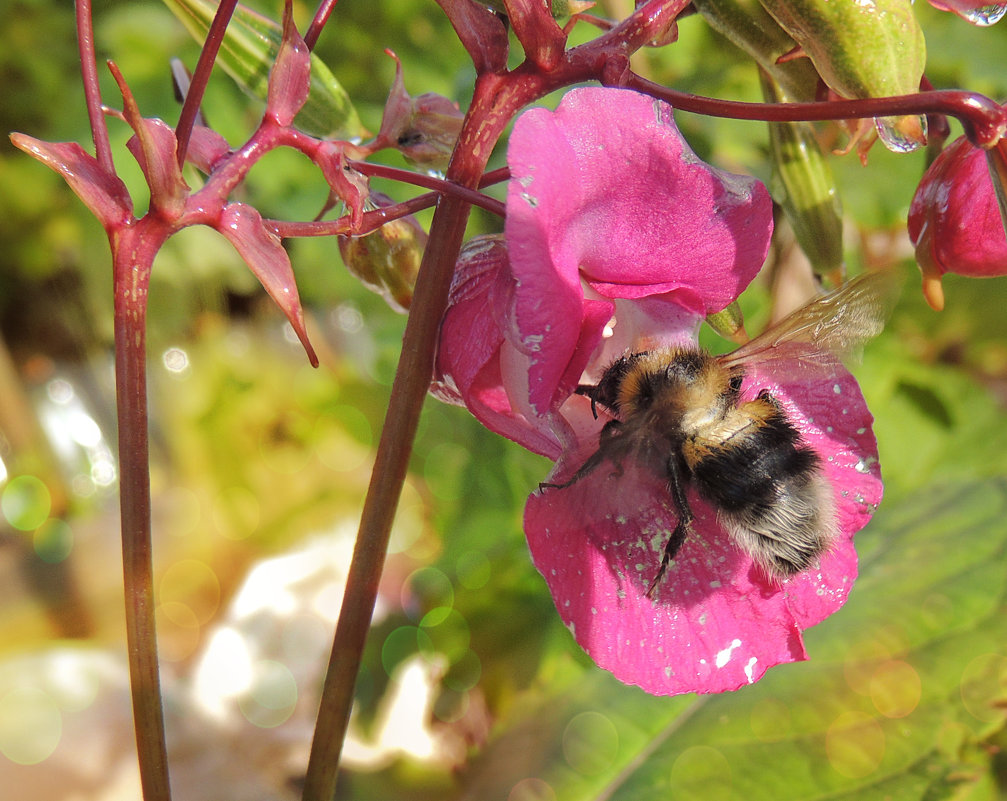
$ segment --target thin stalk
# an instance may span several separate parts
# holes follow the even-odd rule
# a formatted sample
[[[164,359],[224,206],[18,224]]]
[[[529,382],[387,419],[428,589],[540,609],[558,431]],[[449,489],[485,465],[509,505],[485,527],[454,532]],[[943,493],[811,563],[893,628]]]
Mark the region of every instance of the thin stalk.
[[[120,500],[127,643],[134,722],[143,797],[145,801],[171,801],[163,712],[161,699],[154,613],[146,373],[146,344],[145,340],[147,291],[151,262],[158,247],[143,239],[142,225],[119,232],[120,241],[113,243],[114,258],[116,391],[118,431]]]
[[[353,693],[369,628],[393,521],[406,472],[421,409],[430,384],[439,326],[446,307],[455,262],[463,240],[470,207],[465,201],[452,195],[440,199],[431,223],[429,241],[422,261],[400,356],[358,532],[322,694],[303,792],[303,801],[331,801],[335,793],[338,767],[353,700]],[[469,187],[477,186],[495,142],[512,114],[530,98],[520,89],[490,75],[477,80],[475,97],[467,115],[454,156],[448,170],[448,179]]]
[[[104,170],[114,174],[114,167],[108,134],[103,112],[98,79],[94,42],[94,34],[90,0],[76,0],[75,9],[78,47],[85,98],[97,160]]]
[[[627,70],[618,72],[613,72],[604,83],[633,89],[667,102],[677,109],[715,117],[776,122],[822,121],[846,119],[855,119],[914,114],[941,114],[954,117],[961,122],[970,141],[978,147],[989,148],[1007,134],[1007,110],[985,96],[976,93],[954,90],[942,90],[892,97],[800,103],[760,103],[720,100],[680,92],[648,80]]]
[[[304,36],[304,40],[309,50],[313,50],[320,34],[335,7],[337,0],[321,0],[320,4],[310,25]]]
[[[184,99],[180,117],[175,131],[177,143],[177,161],[179,166],[183,166],[192,131],[218,52],[224,40],[226,29],[237,4],[237,0],[221,0],[212,22],[208,30],[201,53]]]

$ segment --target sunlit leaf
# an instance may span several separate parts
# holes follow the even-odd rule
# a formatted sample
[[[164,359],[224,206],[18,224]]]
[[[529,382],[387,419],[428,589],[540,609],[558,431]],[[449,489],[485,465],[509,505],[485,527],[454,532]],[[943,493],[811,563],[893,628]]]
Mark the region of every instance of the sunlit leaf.
[[[496,771],[492,780],[481,770],[469,778],[473,785],[503,793],[529,775],[548,783],[557,798],[667,799],[752,798],[797,799],[878,799],[895,797],[920,798],[940,787],[963,789],[981,782],[991,763],[983,742],[1003,728],[1007,695],[1007,503],[1007,482],[994,479],[946,486],[885,509],[863,536],[862,576],[843,612],[806,634],[810,663],[773,668],[759,683],[733,694],[659,701],[592,671],[563,693],[549,697],[500,736],[479,761],[481,769]],[[498,758],[532,735],[531,729],[544,734],[516,765]]]

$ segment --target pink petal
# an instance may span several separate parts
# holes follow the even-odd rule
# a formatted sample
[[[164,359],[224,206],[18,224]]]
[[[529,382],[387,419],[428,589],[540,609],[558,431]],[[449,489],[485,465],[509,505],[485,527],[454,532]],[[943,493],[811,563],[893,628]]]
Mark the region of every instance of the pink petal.
[[[287,0],[284,7],[283,22],[283,33],[280,48],[270,74],[267,95],[267,111],[280,126],[289,126],[308,98],[310,87],[310,52],[305,42],[298,32],[293,21],[291,1]]]
[[[857,571],[851,536],[866,523],[880,498],[881,486],[870,416],[854,379],[842,370],[833,380],[811,384],[778,382],[756,375],[746,383],[747,398],[765,386],[780,400],[791,419],[823,459],[825,476],[834,487],[839,537],[817,570],[810,570],[777,587],[723,532],[712,508],[691,491],[689,500],[697,517],[694,536],[685,542],[652,601],[644,594],[657,569],[667,536],[678,520],[665,481],[640,465],[628,464],[620,476],[607,463],[566,490],[547,489],[531,496],[526,507],[525,527],[533,557],[549,586],[558,610],[578,642],[598,664],[622,680],[655,694],[728,691],[757,680],[772,665],[806,658],[800,632],[838,609],[844,603]],[[586,438],[578,452],[569,453],[555,474],[565,479],[594,450],[599,422],[593,423],[595,439]],[[575,398],[582,430],[590,414],[587,399]]]
[[[706,165],[691,151],[675,127],[670,106],[632,91],[606,88],[588,88],[569,91],[555,112],[535,108],[520,116],[510,139],[508,158],[512,176],[508,197],[507,238],[519,278],[547,263],[568,280],[580,273],[605,296],[632,298],[671,292],[680,294],[679,303],[702,315],[722,309],[739,295],[764,262],[772,229],[772,204],[763,185],[751,177],[730,175]]]
[[[125,185],[116,175],[104,171],[95,158],[87,153],[76,143],[54,143],[46,142],[15,132],[10,136],[14,145],[60,174],[71,188],[100,222],[106,230],[113,230],[129,223],[132,218],[132,202]]]
[[[530,403],[541,414],[556,404],[557,395],[569,390],[568,379],[575,352],[598,345],[605,322],[599,313],[589,322],[584,315],[586,285],[598,299],[637,299],[657,295],[697,317],[720,310],[736,298],[757,272],[767,253],[772,226],[772,204],[764,187],[752,178],[729,175],[705,165],[691,151],[674,126],[669,105],[627,90],[588,88],[569,92],[555,112],[535,108],[519,117],[509,142],[508,160],[511,170],[505,231],[518,288],[514,316],[518,333],[514,346],[531,357]]]
[[[505,246],[500,236],[487,236],[470,242],[460,255],[439,342],[433,393],[446,402],[465,405],[488,428],[535,452],[556,460],[562,449],[561,443],[544,422],[523,412],[518,397],[514,405],[505,387],[524,384],[521,375],[521,357],[510,345],[505,336],[506,314],[512,303],[513,285]],[[507,369],[508,381],[502,374]]]
[[[303,313],[290,260],[278,237],[266,228],[259,213],[255,208],[241,203],[232,203],[223,208],[217,230],[228,238],[287,318],[305,349],[312,365],[317,366],[319,361],[308,339],[304,323]]]

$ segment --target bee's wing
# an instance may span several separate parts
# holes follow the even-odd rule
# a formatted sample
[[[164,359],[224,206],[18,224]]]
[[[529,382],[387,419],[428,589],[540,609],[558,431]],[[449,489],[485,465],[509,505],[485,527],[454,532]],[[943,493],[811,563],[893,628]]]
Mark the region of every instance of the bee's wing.
[[[786,360],[801,368],[819,372],[828,371],[843,357],[854,354],[862,345],[881,332],[895,300],[900,281],[894,270],[887,270],[861,275],[828,294],[809,303],[736,350],[722,357],[721,362],[726,366]]]

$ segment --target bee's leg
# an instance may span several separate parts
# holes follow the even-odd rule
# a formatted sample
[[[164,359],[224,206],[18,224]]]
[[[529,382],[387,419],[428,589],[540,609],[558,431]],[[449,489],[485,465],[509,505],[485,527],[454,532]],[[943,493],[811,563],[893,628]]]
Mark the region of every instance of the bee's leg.
[[[599,448],[585,462],[568,481],[558,484],[545,482],[539,483],[539,490],[548,488],[563,489],[568,487],[585,477],[600,465],[606,458],[610,458],[614,449],[613,443],[617,442],[621,433],[621,422],[613,419],[606,423],[599,434]]]
[[[692,524],[694,517],[685,492],[685,484],[677,454],[673,454],[668,460],[667,465],[669,484],[672,496],[679,514],[679,519],[666,544],[659,569],[650,584],[646,593],[648,598],[653,598],[656,589],[663,578],[671,561],[675,556],[692,530]]]
[[[581,395],[591,398],[591,410],[594,419],[597,419],[597,404],[595,394],[597,387],[594,385],[587,385],[581,384],[576,388],[575,393]]]

